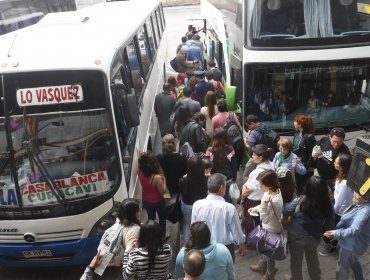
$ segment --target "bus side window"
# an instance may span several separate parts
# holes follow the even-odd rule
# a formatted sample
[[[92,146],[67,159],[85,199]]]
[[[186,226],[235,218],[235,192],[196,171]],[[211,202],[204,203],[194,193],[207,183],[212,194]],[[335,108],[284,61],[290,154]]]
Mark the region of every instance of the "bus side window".
[[[152,36],[153,37],[156,48],[160,47],[159,46],[160,39],[158,35],[158,30],[156,30],[154,23],[153,16],[150,16],[150,18],[148,18],[147,25],[148,30],[150,28],[151,28]],[[150,34],[150,33],[151,32],[147,33]]]
[[[163,24],[163,29],[164,29],[166,24],[164,15],[163,8],[162,4],[161,3],[159,8],[160,12],[160,13],[162,17],[161,17]]]
[[[162,36],[162,31],[163,29],[161,28],[161,24],[158,13],[157,11],[154,11],[156,24],[157,26],[158,31],[159,29],[159,34],[158,32],[160,39]]]
[[[138,97],[140,96],[144,86],[144,80],[142,76],[141,77],[141,72],[138,57],[137,55],[135,46],[134,41],[131,41],[129,45],[127,47],[124,52],[124,64],[127,75],[130,82],[130,86],[131,86]]]
[[[141,27],[139,31],[137,33],[137,40],[139,48],[140,55],[140,59],[141,61],[144,74],[145,77],[147,77],[149,72],[152,59],[151,60],[151,55],[149,51],[149,46],[146,34],[144,27]]]
[[[150,18],[148,18],[146,22],[146,23],[145,27],[148,38],[149,44],[150,53],[152,58],[152,60],[154,60],[156,49],[154,38],[153,31]]]

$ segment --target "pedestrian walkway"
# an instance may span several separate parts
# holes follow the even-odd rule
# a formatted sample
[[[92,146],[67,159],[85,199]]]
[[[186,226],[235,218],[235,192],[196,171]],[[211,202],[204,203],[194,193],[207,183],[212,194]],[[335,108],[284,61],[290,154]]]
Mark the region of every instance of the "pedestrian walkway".
[[[254,250],[249,250],[246,257],[242,257],[236,253],[236,263],[235,261],[236,279],[239,280],[259,280],[262,278],[262,274],[256,273],[249,269],[250,265],[255,263],[258,259],[258,254]],[[321,279],[326,280],[330,280],[335,279],[335,271],[337,260],[338,254],[326,257],[319,257],[320,264],[321,268]],[[280,280],[291,279],[287,276],[290,276],[290,256],[289,253],[287,259],[283,261],[276,261],[276,267],[278,271],[275,277],[276,280]],[[370,255],[368,251],[365,256],[362,257],[363,262],[366,275],[366,279],[370,279]],[[310,279],[308,275],[307,268],[305,260],[303,262],[303,279],[308,280]]]

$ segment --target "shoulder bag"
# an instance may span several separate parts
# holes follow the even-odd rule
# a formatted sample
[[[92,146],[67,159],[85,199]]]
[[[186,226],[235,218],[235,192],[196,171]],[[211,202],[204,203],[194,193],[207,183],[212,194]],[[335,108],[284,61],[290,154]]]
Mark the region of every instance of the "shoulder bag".
[[[180,196],[180,192],[178,192],[176,197],[174,197],[169,201],[165,203],[165,211],[166,219],[170,221],[170,222],[174,224],[181,221],[182,219],[181,203]]]
[[[267,230],[263,228],[260,224],[250,232],[247,238],[247,245],[250,247],[256,249],[260,253],[275,260],[283,260],[286,258],[288,251],[287,238],[284,231],[281,221],[277,215],[273,205],[270,200],[271,205],[275,215],[279,222],[282,230],[281,233],[274,233]]]

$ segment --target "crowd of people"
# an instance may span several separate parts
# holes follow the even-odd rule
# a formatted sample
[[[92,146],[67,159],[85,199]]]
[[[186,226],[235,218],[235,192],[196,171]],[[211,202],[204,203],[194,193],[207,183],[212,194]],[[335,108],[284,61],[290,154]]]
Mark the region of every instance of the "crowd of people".
[[[341,128],[333,128],[329,135],[315,141],[313,121],[310,115],[297,115],[294,119],[295,134],[293,139],[281,136],[275,147],[269,146],[265,139],[266,127],[255,115],[248,115],[243,122],[248,130],[246,139],[242,139],[242,148],[231,141],[225,126],[231,121],[242,131],[238,116],[227,111],[226,100],[216,91],[223,91],[220,72],[211,61],[208,65],[208,71],[203,71],[203,52],[197,31],[190,27],[177,49],[178,76],[169,78],[161,93],[156,96],[154,108],[162,137],[162,154],[156,155],[146,152],[139,155],[138,174],[142,189],[142,207],[147,211],[148,221],[142,224],[138,222],[141,213],[140,203],[128,198],[122,205],[118,218],[124,230],[131,229],[131,241],[126,240],[127,233],[123,234],[122,245],[124,252],[122,263],[124,279],[236,279],[234,265],[236,248],[242,256],[247,254],[246,239],[256,226],[261,225],[265,230],[276,233],[287,232],[290,257],[291,280],[303,279],[302,270],[303,256],[305,256],[310,279],[321,279],[319,255],[326,256],[339,252],[336,279],[348,279],[351,269],[356,279],[363,279],[363,273],[359,258],[367,249],[370,242],[370,203],[347,186],[347,178],[351,162],[351,154],[344,141],[346,132]],[[181,249],[176,256],[176,275],[169,275],[169,262],[175,254],[166,242],[170,236],[166,232],[165,196],[168,192],[173,198],[180,194],[182,215],[181,228]],[[274,258],[262,254],[250,268],[254,272],[262,274],[262,280],[274,279],[277,272]],[[240,200],[233,199],[230,195],[230,185],[236,183],[239,168],[244,169]],[[83,279],[92,279],[94,269],[102,263],[102,256],[98,253],[86,269]],[[181,153],[183,146],[192,150],[191,154]],[[243,211],[242,219],[237,209],[238,203]],[[322,238],[326,245],[319,247]]]

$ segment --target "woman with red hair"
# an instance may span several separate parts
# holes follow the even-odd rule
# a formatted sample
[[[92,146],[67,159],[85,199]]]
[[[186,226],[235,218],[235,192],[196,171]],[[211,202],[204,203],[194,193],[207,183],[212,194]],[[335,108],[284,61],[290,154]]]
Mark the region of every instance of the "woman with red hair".
[[[167,81],[171,88],[170,92],[171,96],[175,97],[177,100],[177,89],[178,91],[177,85],[177,81],[175,77],[176,76],[169,76]]]
[[[298,193],[301,194],[304,188],[304,183],[306,182],[307,178],[313,175],[313,167],[312,150],[316,143],[316,138],[315,140],[314,134],[313,121],[311,116],[301,115],[297,115],[294,119],[294,126],[296,130],[293,140],[293,151],[301,160],[301,161],[308,171],[305,175],[295,174],[297,187],[298,187]]]

